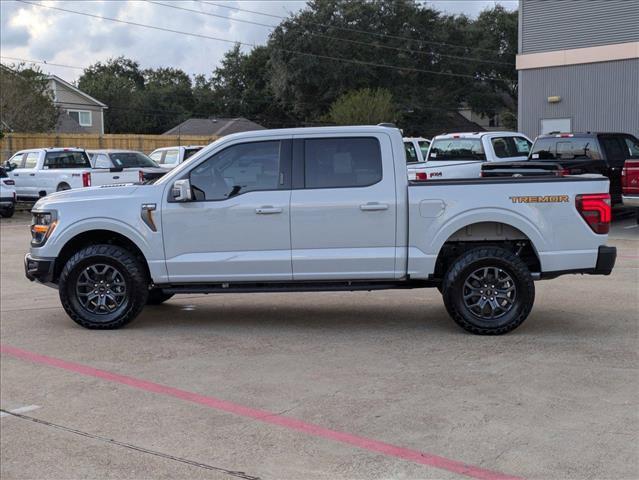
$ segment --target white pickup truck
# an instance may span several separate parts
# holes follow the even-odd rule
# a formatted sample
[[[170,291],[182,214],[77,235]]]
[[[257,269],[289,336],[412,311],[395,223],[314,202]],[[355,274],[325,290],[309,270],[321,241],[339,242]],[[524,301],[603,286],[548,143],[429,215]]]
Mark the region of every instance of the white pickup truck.
[[[474,132],[470,133],[456,133],[439,135],[433,138],[423,162],[408,164],[408,180],[448,179],[457,178],[476,178],[481,176],[481,165],[487,162],[510,162],[527,160],[532,143],[527,137],[520,133],[514,132]]]
[[[174,168],[188,159],[202,149],[203,145],[192,145],[188,146],[161,147],[155,150],[148,156],[162,168],[169,170]]]
[[[125,170],[121,168],[111,168],[93,169],[86,151],[78,148],[42,148],[18,151],[7,162],[9,167],[8,176],[14,181],[18,198],[28,200],[34,200],[54,192],[84,187],[136,182],[140,182],[140,174],[138,170]]]
[[[198,156],[182,164],[152,184],[93,188],[57,193],[41,199],[33,208],[31,251],[25,256],[26,277],[58,288],[63,307],[73,320],[86,328],[105,329],[121,327],[136,317],[147,303],[161,303],[177,293],[205,293],[362,290],[429,287],[440,288],[448,314],[463,328],[477,334],[500,334],[513,330],[525,320],[534,304],[534,281],[569,273],[610,274],[616,258],[616,248],[605,246],[611,213],[607,179],[603,176],[530,179],[506,178],[418,182],[408,183],[401,131],[394,128],[365,126],[253,131],[226,136],[205,148]]]

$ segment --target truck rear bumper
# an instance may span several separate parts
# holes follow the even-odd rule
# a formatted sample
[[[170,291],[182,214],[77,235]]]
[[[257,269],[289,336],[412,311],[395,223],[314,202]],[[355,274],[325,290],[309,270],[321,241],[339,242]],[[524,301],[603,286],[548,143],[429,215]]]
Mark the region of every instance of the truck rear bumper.
[[[606,246],[599,246],[595,268],[578,269],[544,272],[540,276],[541,279],[552,279],[562,275],[571,274],[610,275],[615,265],[617,253],[616,247]]]
[[[31,281],[36,281],[45,284],[49,286],[56,287],[53,283],[54,265],[55,259],[49,258],[33,258],[30,254],[26,254],[24,260],[25,276]]]
[[[638,207],[639,209],[639,195],[623,195],[622,198],[622,202],[624,206],[633,207]]]

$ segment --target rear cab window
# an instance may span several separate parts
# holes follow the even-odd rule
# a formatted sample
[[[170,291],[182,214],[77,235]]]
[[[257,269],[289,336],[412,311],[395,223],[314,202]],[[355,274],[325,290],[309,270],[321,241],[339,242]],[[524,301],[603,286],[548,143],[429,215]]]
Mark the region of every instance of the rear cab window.
[[[534,144],[531,152],[530,159],[535,160],[582,160],[584,159],[597,160],[601,159],[598,143],[594,137],[551,137],[549,138],[540,138]]]
[[[406,162],[410,164],[411,163],[415,163],[419,161],[415,147],[413,143],[411,142],[404,142],[404,144],[406,155]]]
[[[48,152],[45,154],[44,169],[84,168],[92,168],[87,154],[83,151],[59,151],[57,152]]]
[[[306,188],[328,188],[365,187],[373,185],[382,180],[382,160],[380,144],[376,137],[350,137],[348,138],[328,138],[308,139],[304,140],[304,175]]]
[[[500,158],[521,157],[528,157],[532,143],[524,137],[518,137],[507,136],[503,137],[495,137],[490,140],[496,157]]]
[[[477,138],[446,138],[442,139],[435,139],[431,144],[428,155],[428,160],[433,161],[451,161],[474,160],[479,160],[486,161],[486,156],[482,144],[481,139]]]

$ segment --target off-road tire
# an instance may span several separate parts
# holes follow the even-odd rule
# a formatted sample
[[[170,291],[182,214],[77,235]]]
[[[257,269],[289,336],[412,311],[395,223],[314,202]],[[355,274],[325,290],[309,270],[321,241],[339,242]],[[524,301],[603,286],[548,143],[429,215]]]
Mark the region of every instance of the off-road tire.
[[[163,303],[173,297],[175,295],[172,293],[165,293],[162,289],[158,288],[152,288],[149,292],[146,304],[149,305],[159,305]]]
[[[122,247],[112,245],[101,244],[89,246],[75,253],[66,263],[60,275],[59,282],[59,294],[63,308],[72,320],[83,327],[90,329],[114,329],[124,326],[137,317],[147,303],[149,281],[144,267],[141,260],[134,254]],[[118,269],[124,278],[126,286],[126,295],[121,306],[115,312],[102,314],[91,313],[83,307],[76,293],[76,282],[83,270],[94,264],[101,264],[110,265]]]
[[[528,316],[533,306],[535,294],[534,281],[525,263],[510,251],[497,247],[479,247],[466,252],[453,262],[444,278],[443,287],[443,298],[446,309],[449,314],[457,324],[470,333],[481,335],[499,335],[507,333],[518,327]],[[501,317],[490,320],[483,319],[471,311],[464,300],[464,284],[472,273],[483,267],[495,267],[504,271],[511,277],[515,286],[515,298],[511,308]]]

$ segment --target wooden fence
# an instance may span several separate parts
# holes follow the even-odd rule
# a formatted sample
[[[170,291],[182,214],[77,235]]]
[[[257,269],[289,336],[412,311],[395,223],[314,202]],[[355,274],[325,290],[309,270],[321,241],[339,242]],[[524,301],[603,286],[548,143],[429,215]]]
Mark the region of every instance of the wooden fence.
[[[0,141],[0,160],[3,161],[9,158],[15,152],[23,149],[53,147],[78,147],[88,149],[127,149],[141,151],[148,154],[157,148],[163,147],[185,145],[207,145],[220,137],[214,136],[184,135],[150,135],[128,134],[64,134],[48,133],[44,134],[28,133],[6,133]]]

